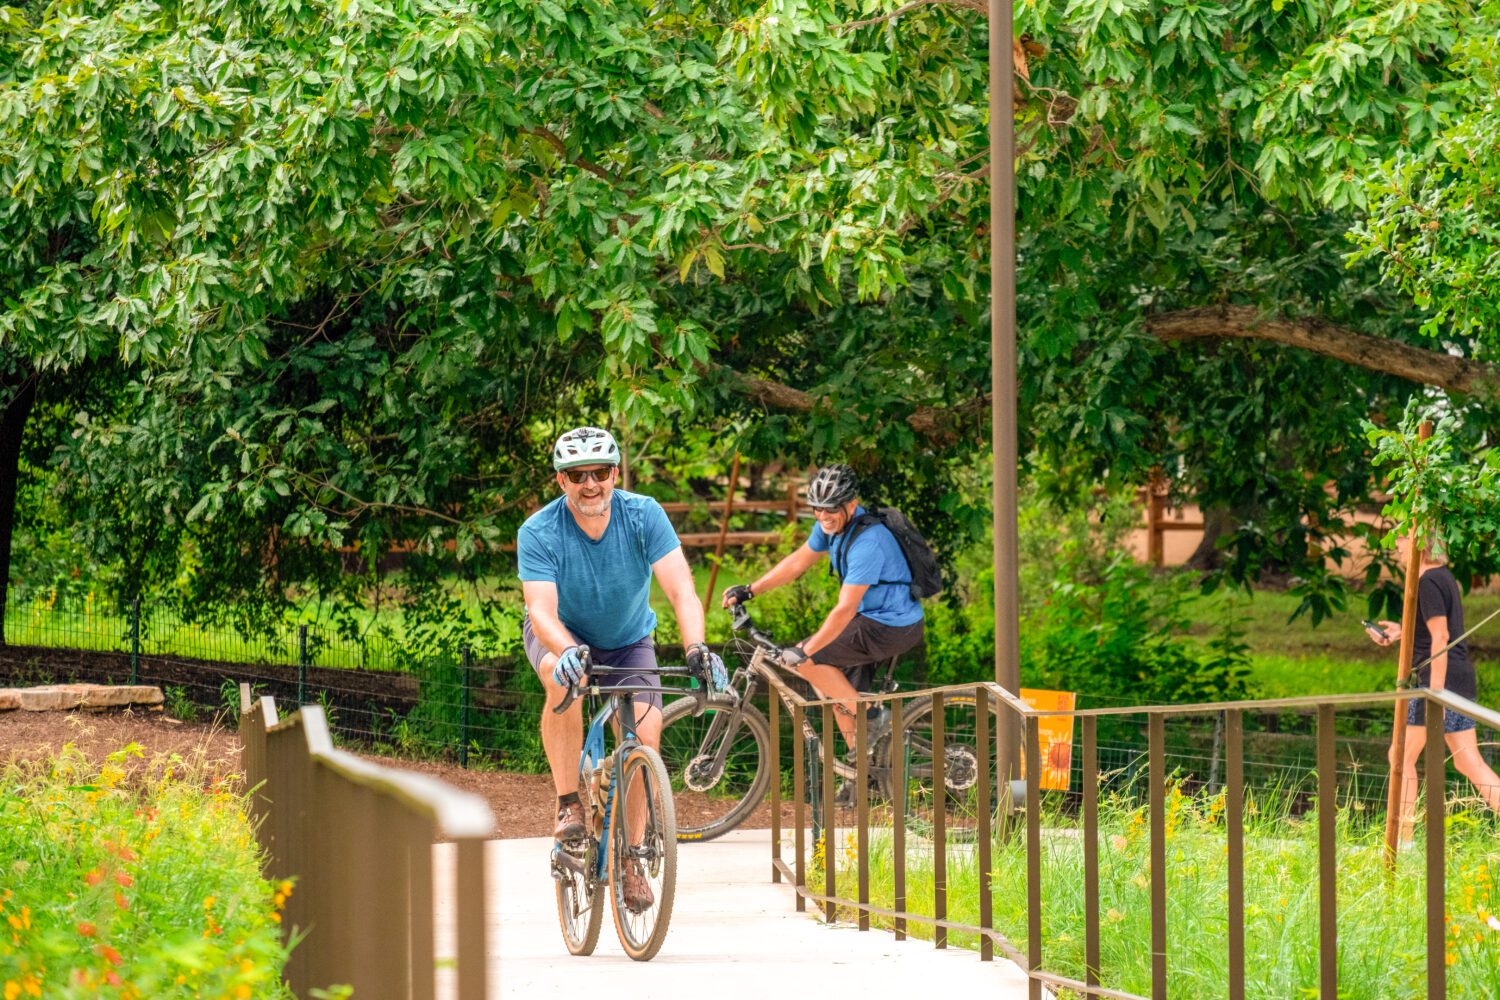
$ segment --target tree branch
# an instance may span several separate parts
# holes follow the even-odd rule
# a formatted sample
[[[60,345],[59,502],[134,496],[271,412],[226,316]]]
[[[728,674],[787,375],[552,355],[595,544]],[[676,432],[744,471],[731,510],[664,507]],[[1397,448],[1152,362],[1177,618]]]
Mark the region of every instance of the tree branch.
[[[968,402],[952,407],[917,406],[907,418],[908,426],[937,446],[947,446],[955,442],[971,422],[989,413],[991,396],[985,393]],[[819,406],[820,400],[816,394],[753,375],[720,366],[713,370],[738,392],[769,408],[794,413],[811,413]]]
[[[1210,339],[1254,339],[1286,344],[1360,367],[1466,395],[1500,387],[1500,366],[1365,334],[1315,318],[1289,319],[1265,315],[1249,306],[1218,306],[1181,310],[1148,318],[1145,329],[1165,343]]]

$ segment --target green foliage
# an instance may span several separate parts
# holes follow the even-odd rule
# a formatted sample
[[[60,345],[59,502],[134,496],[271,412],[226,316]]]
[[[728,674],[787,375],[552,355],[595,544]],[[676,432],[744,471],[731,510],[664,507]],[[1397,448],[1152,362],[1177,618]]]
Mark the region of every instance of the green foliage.
[[[765,3],[558,2],[121,0],[101,6],[33,3],[5,9],[0,44],[0,245],[13,271],[0,302],[0,393],[35,374],[44,383],[29,467],[55,477],[54,519],[120,572],[125,595],[171,580],[190,604],[284,600],[288,580],[355,605],[391,541],[404,540],[503,570],[495,548],[546,488],[545,445],[566,422],[599,419],[634,435],[691,428],[754,459],[852,459],[952,555],[984,528],[974,473],[988,464],[974,404],[987,390],[986,22],[976,10],[935,3],[886,20],[895,0],[771,0]],[[1074,481],[1137,482],[1161,467],[1179,488],[1239,514],[1230,567],[1240,580],[1308,563],[1308,513],[1328,533],[1370,484],[1356,421],[1398,408],[1411,389],[1394,379],[1258,345],[1164,349],[1144,326],[1154,314],[1226,302],[1346,323],[1382,337],[1411,338],[1424,314],[1381,287],[1376,263],[1345,267],[1343,235],[1365,203],[1364,172],[1402,149],[1423,157],[1440,147],[1441,89],[1465,70],[1447,54],[1491,22],[1487,6],[1335,0],[1225,7],[1092,1],[1018,6],[1016,27],[1030,37],[1028,80],[1018,86],[1022,450]],[[757,378],[803,391],[808,412],[768,412]],[[347,579],[330,547],[356,541],[371,573]],[[924,407],[949,434],[920,435],[908,420]]]
[[[260,861],[242,795],[196,763],[175,758],[136,763],[142,749],[135,743],[95,764],[69,744],[54,761],[33,765],[13,764],[0,773],[0,866],[8,874],[0,900],[0,979],[7,996],[45,996],[71,1000],[101,996],[181,998],[204,996],[291,998],[280,979],[288,950],[282,945],[279,910],[292,884],[274,885],[260,877]]]
[[[1392,495],[1383,512],[1392,524],[1381,543],[1392,547],[1398,537],[1416,534],[1425,542],[1433,542],[1442,548],[1461,579],[1500,570],[1495,542],[1500,534],[1500,456],[1491,447],[1476,451],[1460,448],[1465,422],[1454,412],[1429,413],[1413,401],[1397,427],[1385,428],[1367,423],[1367,434],[1377,467],[1386,470]],[[1431,438],[1421,440],[1419,425],[1431,416],[1437,417]]]

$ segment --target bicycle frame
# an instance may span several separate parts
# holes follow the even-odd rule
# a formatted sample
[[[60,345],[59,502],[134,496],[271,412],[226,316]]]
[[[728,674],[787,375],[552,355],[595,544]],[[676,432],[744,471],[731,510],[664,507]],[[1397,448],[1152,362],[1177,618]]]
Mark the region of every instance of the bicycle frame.
[[[693,676],[686,667],[658,666],[654,671],[594,666],[590,670],[588,687],[570,689],[567,698],[553,711],[558,714],[567,710],[578,697],[586,697],[590,711],[596,699],[604,698],[604,704],[595,711],[586,730],[580,757],[580,774],[597,774],[608,757],[621,762],[627,752],[641,745],[637,735],[634,696],[641,693],[667,694],[671,689],[646,685],[624,685],[601,689],[599,681],[612,675],[633,675],[649,672],[662,676]],[[610,843],[611,826],[618,783],[613,766],[606,771],[611,779],[603,804],[603,819],[591,871],[585,870],[582,861],[559,846],[554,847],[554,855],[560,863],[594,881],[605,881],[608,862],[608,852],[603,846]],[[621,732],[613,750],[606,754],[605,727],[612,718],[618,721]],[[708,691],[704,685],[683,691],[697,700],[700,714],[706,704]],[[580,795],[593,794],[590,788],[579,788]]]

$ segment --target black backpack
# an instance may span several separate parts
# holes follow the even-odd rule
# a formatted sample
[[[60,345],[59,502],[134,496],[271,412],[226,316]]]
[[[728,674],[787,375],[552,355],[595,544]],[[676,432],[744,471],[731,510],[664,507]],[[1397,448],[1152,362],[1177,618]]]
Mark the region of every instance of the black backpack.
[[[894,536],[902,552],[910,574],[910,580],[878,581],[877,585],[901,583],[908,584],[910,594],[915,601],[934,596],[944,589],[937,558],[927,541],[900,511],[891,507],[871,507],[852,521],[846,530],[848,537],[838,547],[837,563],[830,559],[830,572],[843,579],[847,565],[848,553],[858,537],[865,529],[874,524],[884,525]]]

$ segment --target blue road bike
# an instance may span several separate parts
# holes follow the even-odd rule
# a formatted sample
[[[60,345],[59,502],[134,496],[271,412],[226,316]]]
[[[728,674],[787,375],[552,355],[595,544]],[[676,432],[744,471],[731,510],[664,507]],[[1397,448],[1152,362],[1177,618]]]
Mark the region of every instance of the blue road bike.
[[[638,741],[633,694],[654,689],[643,685],[614,687],[602,692],[598,684],[613,675],[640,674],[641,670],[590,665],[588,647],[579,647],[588,676],[586,686],[570,688],[554,712],[561,715],[581,696],[591,716],[580,757],[578,790],[585,817],[585,835],[577,840],[555,844],[551,860],[560,926],[569,953],[589,956],[597,945],[608,886],[609,906],[622,947],[633,960],[648,961],[658,952],[666,936],[672,911],[676,878],[676,818],[671,783],[658,753]],[[630,869],[649,886],[650,904],[627,897],[626,878]],[[693,696],[702,712],[708,693],[705,682],[677,691]],[[659,676],[697,677],[687,666],[658,666]],[[613,752],[605,753],[605,725],[612,722],[617,739]]]

